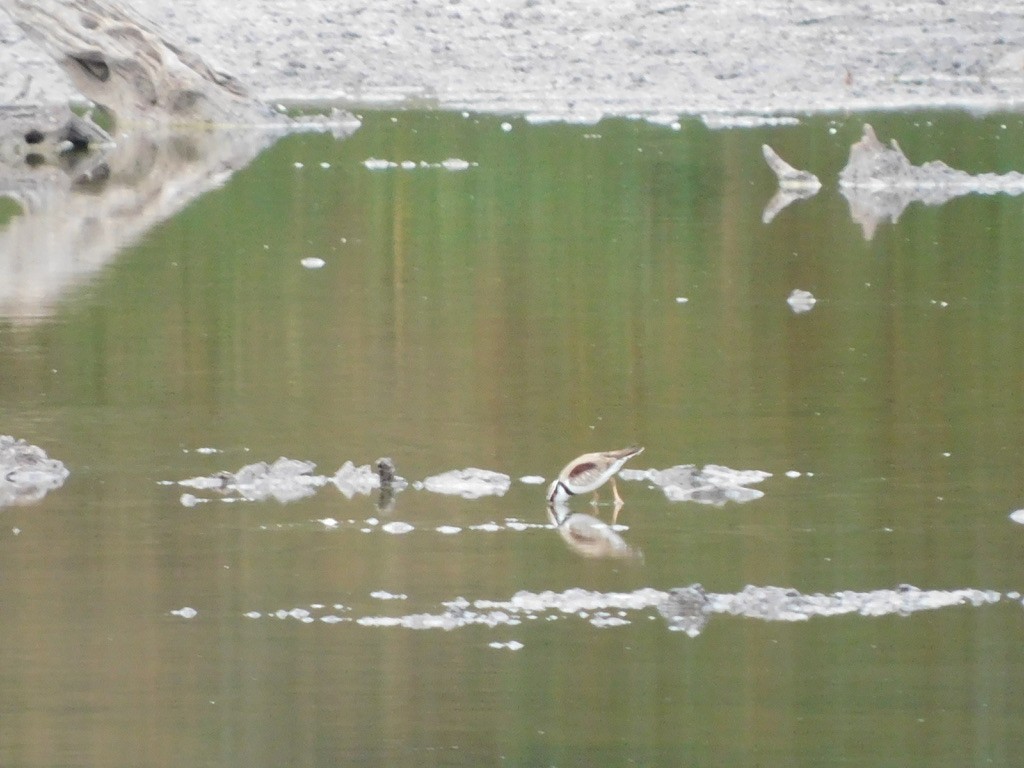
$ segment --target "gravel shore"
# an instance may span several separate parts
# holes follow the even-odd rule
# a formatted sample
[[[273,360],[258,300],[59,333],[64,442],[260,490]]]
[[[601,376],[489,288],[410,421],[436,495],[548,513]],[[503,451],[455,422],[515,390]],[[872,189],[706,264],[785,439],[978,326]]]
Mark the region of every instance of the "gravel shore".
[[[659,120],[688,115],[735,115],[948,107],[987,111],[1024,107],[1024,4],[1017,0],[739,0],[676,2],[661,0],[506,0],[396,0],[388,3],[327,0],[124,0],[175,40],[236,75],[267,100],[333,100],[357,104],[407,102],[478,111],[516,113],[556,119],[593,120],[605,115],[641,114]],[[0,103],[62,101],[75,95],[56,66],[0,10]]]

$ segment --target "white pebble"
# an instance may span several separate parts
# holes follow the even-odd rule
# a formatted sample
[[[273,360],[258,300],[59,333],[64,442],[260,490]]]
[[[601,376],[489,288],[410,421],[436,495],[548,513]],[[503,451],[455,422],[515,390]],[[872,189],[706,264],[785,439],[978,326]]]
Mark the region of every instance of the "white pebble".
[[[813,308],[817,300],[810,292],[799,289],[794,289],[787,300],[793,312],[798,314],[806,312]]]

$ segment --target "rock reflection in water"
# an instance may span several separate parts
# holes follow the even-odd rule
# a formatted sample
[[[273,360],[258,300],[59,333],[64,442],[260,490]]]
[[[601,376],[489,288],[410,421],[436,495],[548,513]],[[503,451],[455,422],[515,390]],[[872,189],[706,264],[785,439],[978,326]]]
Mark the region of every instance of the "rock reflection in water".
[[[150,130],[118,135],[116,145],[63,157],[59,164],[34,165],[6,162],[0,154],[0,198],[11,198],[23,211],[0,230],[0,273],[8,277],[0,283],[0,315],[32,319],[50,314],[65,293],[112,261],[122,249],[133,243],[159,223],[170,218],[197,197],[220,186],[282,136],[297,131],[329,131],[340,139],[352,133],[359,124],[352,118],[337,117],[328,120],[271,127],[190,131]]]
[[[552,525],[569,547],[576,553],[588,558],[642,558],[642,553],[629,545],[617,532],[613,526],[592,515],[584,513],[574,513],[565,502],[555,502],[547,506],[547,514]]]

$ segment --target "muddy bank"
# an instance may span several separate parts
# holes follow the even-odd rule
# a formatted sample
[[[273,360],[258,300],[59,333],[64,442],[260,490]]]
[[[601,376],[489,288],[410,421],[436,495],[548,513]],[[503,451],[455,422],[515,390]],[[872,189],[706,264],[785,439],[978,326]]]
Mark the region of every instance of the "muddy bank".
[[[597,4],[584,0],[491,2],[487,0],[400,0],[384,3],[325,0],[236,0],[230,4],[199,0],[135,0],[129,3],[177,40],[233,73],[268,100],[299,99],[337,100],[357,104],[412,101],[444,107],[588,121],[607,114],[641,114],[666,120],[677,116],[955,106],[975,110],[1013,109],[1024,105],[1024,4],[1002,0],[927,0],[896,6],[888,0],[862,0],[853,3],[776,0],[737,0],[726,3],[637,0]],[[0,72],[0,103],[50,103],[75,95],[56,67],[0,11]]]

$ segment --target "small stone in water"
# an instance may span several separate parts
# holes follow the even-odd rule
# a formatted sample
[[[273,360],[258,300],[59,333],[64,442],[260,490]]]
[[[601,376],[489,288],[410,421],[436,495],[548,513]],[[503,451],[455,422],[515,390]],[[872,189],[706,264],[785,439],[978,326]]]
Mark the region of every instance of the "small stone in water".
[[[816,302],[816,298],[809,292],[801,289],[795,289],[790,295],[787,300],[793,312],[798,314],[806,312],[813,308]]]

